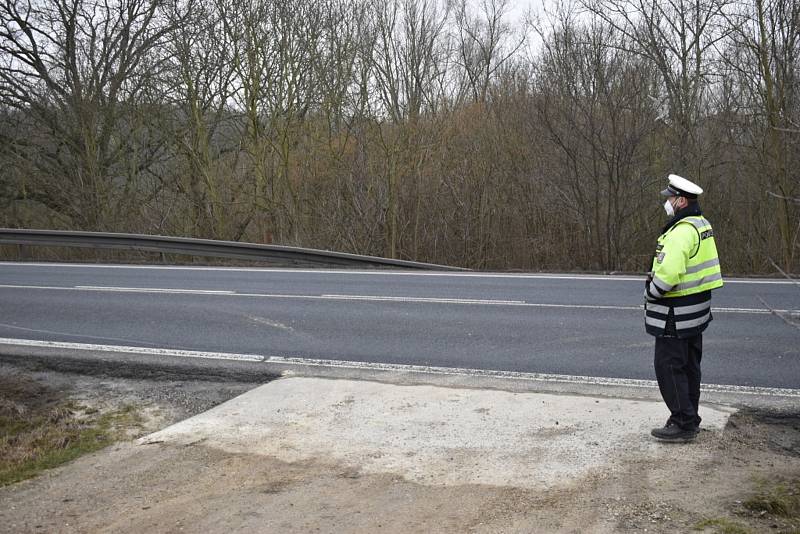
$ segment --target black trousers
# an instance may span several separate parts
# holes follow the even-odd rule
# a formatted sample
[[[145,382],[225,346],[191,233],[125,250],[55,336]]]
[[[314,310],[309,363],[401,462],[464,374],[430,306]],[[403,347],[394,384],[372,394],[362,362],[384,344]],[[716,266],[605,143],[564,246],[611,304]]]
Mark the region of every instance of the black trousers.
[[[701,419],[698,414],[700,393],[702,348],[702,334],[688,338],[683,338],[664,336],[655,338],[655,356],[654,361],[655,371],[660,391],[663,399],[671,413],[669,421],[684,429],[693,429],[699,426]]]

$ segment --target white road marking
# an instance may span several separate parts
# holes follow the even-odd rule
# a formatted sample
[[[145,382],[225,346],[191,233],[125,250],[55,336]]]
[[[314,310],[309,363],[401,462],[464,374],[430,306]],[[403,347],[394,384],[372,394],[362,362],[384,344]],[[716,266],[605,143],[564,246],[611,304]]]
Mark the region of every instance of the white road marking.
[[[0,346],[10,346],[95,352],[117,353],[148,356],[192,358],[265,363],[289,366],[300,366],[323,367],[371,371],[383,371],[507,379],[590,385],[597,385],[644,388],[658,388],[656,381],[648,380],[599,377],[475,369],[364,362],[337,360],[311,359],[292,357],[169,349],[126,346],[87,344],[8,338],[0,338]],[[800,389],[772,388],[732,385],[707,384],[702,386],[703,391],[779,397],[800,397]]]
[[[150,265],[121,265],[11,262],[0,262],[0,266],[12,266],[66,268],[178,270],[201,271],[259,272],[299,274],[331,274],[354,275],[393,276],[441,277],[486,278],[531,279],[588,280],[611,281],[644,281],[644,276],[630,275],[601,275],[557,273],[506,273],[419,271],[387,270],[310,269],[265,268],[245,267],[178,266]],[[724,278],[724,284],[756,284],[779,285],[795,285],[800,284],[800,280]]]
[[[292,327],[279,322],[270,320],[266,318],[251,315],[247,315],[247,318],[251,321],[255,323],[261,324],[282,330],[290,332],[294,330]]]
[[[263,356],[243,354],[195,351],[160,348],[91,344],[33,340],[9,338],[0,338],[0,345],[21,346],[42,348],[65,349],[98,352],[124,353],[151,356],[169,356],[204,359],[221,359],[226,360],[262,362],[266,360]]]
[[[763,308],[733,308],[719,307],[712,306],[712,312],[732,313],[757,314],[771,314],[776,312],[779,313],[795,314],[800,313],[800,310],[784,309],[777,309],[771,310]]]
[[[191,294],[234,295],[236,291],[224,290],[211,290],[189,289],[163,288],[148,288],[101,286],[74,286],[75,289],[94,291],[125,292],[157,293],[180,294]]]
[[[95,336],[87,334],[77,334],[46,329],[38,329],[23,327],[11,324],[4,323],[0,323],[0,327],[10,329],[41,334],[55,335],[60,336],[78,338],[132,343],[137,343],[154,346],[156,344],[137,340],[104,336]]]
[[[525,301],[515,300],[498,300],[476,299],[441,298],[429,297],[382,296],[366,295],[349,295],[327,294],[320,297],[335,300],[381,301],[402,302],[436,303],[455,304],[501,305],[527,304]]]
[[[535,303],[516,300],[499,300],[396,296],[362,295],[338,295],[334,294],[312,295],[255,293],[238,293],[234,291],[189,289],[116,287],[110,286],[78,286],[68,287],[0,284],[0,288],[78,291],[100,291],[109,292],[177,294],[238,297],[284,299],[331,300],[413,303],[508,306],[542,308],[582,309],[605,310],[638,311],[643,310],[643,305],[614,305]],[[721,307],[713,306],[712,312],[721,313],[759,314],[764,315],[775,313],[792,314],[800,314],[800,310],[788,309],[780,309]]]

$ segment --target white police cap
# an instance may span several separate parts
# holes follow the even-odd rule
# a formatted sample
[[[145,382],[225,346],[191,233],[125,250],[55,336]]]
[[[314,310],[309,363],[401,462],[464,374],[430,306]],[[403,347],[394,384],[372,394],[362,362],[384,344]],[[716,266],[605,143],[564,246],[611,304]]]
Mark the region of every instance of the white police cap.
[[[660,192],[662,196],[681,196],[692,199],[696,199],[699,195],[703,193],[703,189],[694,183],[680,176],[671,173],[668,177],[669,183],[667,188]]]

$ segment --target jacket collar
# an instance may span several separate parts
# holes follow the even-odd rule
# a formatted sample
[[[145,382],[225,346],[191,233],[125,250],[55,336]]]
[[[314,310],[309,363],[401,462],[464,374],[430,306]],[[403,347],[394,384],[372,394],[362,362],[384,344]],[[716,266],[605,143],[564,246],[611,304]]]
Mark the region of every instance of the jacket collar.
[[[662,231],[662,234],[666,232],[681,220],[687,217],[694,216],[698,216],[702,215],[699,203],[692,203],[687,206],[677,211],[675,214],[664,227]]]

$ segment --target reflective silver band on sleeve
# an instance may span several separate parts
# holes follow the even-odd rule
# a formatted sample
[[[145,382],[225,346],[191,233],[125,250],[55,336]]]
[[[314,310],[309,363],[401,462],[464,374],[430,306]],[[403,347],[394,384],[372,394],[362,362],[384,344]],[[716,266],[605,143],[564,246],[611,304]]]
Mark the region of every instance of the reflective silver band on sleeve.
[[[650,286],[655,285],[658,291],[662,294],[666,293],[671,290],[673,286],[670,285],[656,276],[653,276],[652,281]]]
[[[646,316],[645,319],[645,323],[648,325],[654,326],[661,329],[664,329],[666,325],[666,321]]]
[[[663,295],[653,283],[651,281],[651,283],[647,285],[647,289],[646,290],[648,295],[653,298],[655,299],[659,299],[663,297]]]

